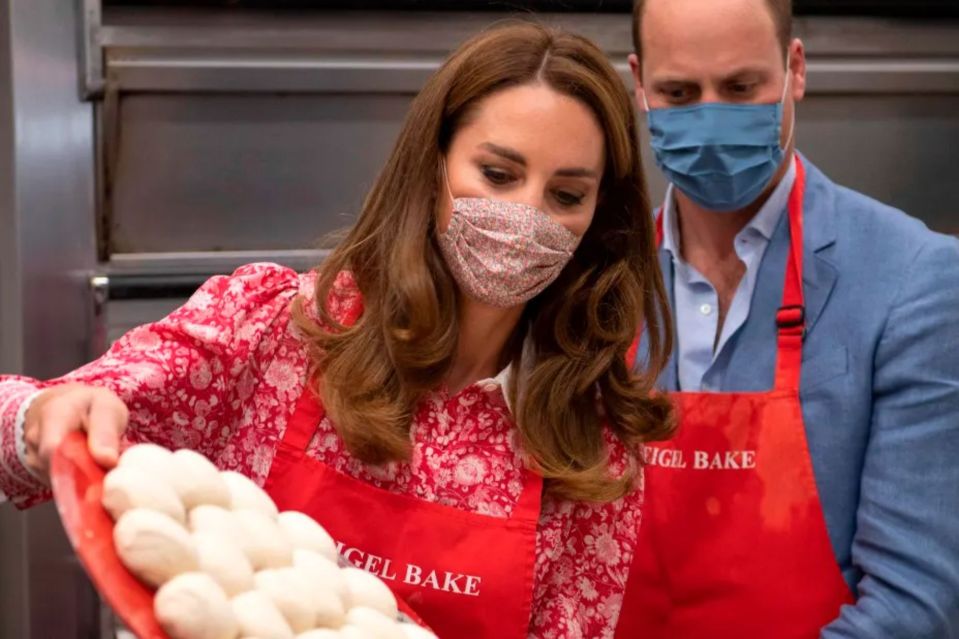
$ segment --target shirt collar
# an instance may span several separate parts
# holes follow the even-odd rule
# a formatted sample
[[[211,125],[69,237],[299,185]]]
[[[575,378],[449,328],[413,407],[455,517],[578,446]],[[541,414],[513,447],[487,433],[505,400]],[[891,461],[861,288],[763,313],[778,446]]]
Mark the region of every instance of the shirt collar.
[[[786,208],[796,177],[796,161],[795,153],[786,173],[762,207],[739,234],[753,232],[759,233],[766,241],[770,240],[781,217]],[[662,209],[663,221],[663,237],[662,248],[670,252],[674,259],[679,260],[681,255],[679,244],[680,237],[678,225],[678,219],[675,202],[674,185],[669,184]]]
[[[477,387],[487,393],[497,393],[501,395],[510,414],[514,413],[513,412],[508,390],[512,374],[511,365],[508,365],[494,377],[485,378],[477,381],[471,385]]]

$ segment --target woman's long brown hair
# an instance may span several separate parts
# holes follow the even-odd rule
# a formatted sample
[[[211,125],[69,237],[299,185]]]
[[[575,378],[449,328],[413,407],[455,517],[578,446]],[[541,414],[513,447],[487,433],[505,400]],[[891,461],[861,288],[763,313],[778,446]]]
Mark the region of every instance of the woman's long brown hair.
[[[617,499],[630,490],[635,468],[617,476],[611,472],[602,430],[605,422],[637,459],[641,442],[668,438],[674,429],[670,403],[651,389],[672,348],[672,331],[656,255],[653,220],[645,187],[632,102],[622,82],[601,51],[585,38],[530,23],[518,23],[491,29],[463,44],[433,75],[413,103],[388,162],[367,197],[357,223],[322,266],[316,284],[317,324],[298,303],[294,310],[297,323],[309,338],[318,391],[332,420],[351,454],[373,464],[408,458],[413,414],[424,394],[442,384],[458,344],[457,289],[436,244],[435,216],[441,185],[441,159],[462,121],[490,94],[509,87],[540,82],[581,101],[591,109],[605,134],[606,166],[595,216],[571,262],[551,286],[529,303],[502,360],[514,368],[509,392],[528,465],[545,477],[548,491],[568,499],[602,501]],[[343,327],[325,308],[340,271],[351,271],[363,298],[364,312],[355,324]],[[625,354],[642,325],[648,353],[641,371],[632,370]]]

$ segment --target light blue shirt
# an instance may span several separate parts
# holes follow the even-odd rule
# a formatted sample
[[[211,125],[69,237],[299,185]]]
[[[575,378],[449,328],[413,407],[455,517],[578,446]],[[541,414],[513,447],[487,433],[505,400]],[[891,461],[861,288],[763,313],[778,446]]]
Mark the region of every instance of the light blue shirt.
[[[746,265],[746,272],[739,284],[725,319],[718,341],[719,305],[718,294],[711,283],[682,258],[676,205],[673,186],[669,185],[663,207],[664,234],[662,248],[670,253],[674,270],[673,298],[677,337],[677,362],[679,389],[685,391],[718,391],[722,386],[726,368],[717,362],[727,342],[746,322],[755,288],[760,264],[778,223],[785,212],[795,178],[795,159],[787,172],[764,205],[735,239],[734,247],[739,259]]]

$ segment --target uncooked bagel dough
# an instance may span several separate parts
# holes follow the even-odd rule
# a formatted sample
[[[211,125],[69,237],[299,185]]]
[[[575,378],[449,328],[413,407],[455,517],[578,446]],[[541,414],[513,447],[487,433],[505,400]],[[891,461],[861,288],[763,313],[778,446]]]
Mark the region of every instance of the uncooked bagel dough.
[[[293,564],[298,570],[302,571],[311,584],[322,584],[325,588],[334,593],[340,598],[344,610],[352,606],[346,579],[338,565],[319,554],[312,551],[299,549],[293,551]]]
[[[155,595],[154,610],[157,621],[171,639],[234,639],[237,635],[239,628],[229,601],[224,592],[210,576],[202,573],[188,572],[177,576],[162,586]]]
[[[361,628],[351,625],[346,625],[339,629],[340,639],[378,639],[376,636]]]
[[[410,623],[401,623],[400,627],[407,639],[439,639],[432,632],[418,625]]]
[[[256,590],[251,590],[235,597],[230,602],[240,627],[240,634],[244,637],[255,637],[265,639],[292,639],[294,633],[285,619],[276,606],[266,593]]]
[[[355,626],[366,631],[378,639],[406,639],[405,635],[397,622],[395,621],[396,617],[388,618],[378,611],[368,607],[355,607],[348,612],[346,619],[347,625]]]
[[[376,610],[391,619],[397,618],[398,612],[397,602],[391,590],[380,579],[365,571],[354,567],[341,568],[341,573],[345,577],[352,607],[367,607]]]
[[[118,460],[118,467],[134,467],[145,472],[149,475],[160,479],[165,483],[172,486],[173,465],[172,452],[161,446],[150,443],[144,443],[131,446],[122,453]]]
[[[266,594],[274,603],[294,632],[303,632],[316,627],[316,617],[315,598],[311,590],[311,585],[295,568],[266,569],[257,573],[255,577],[256,589]]]
[[[194,533],[193,537],[198,558],[200,571],[210,575],[229,596],[234,596],[254,588],[254,574],[251,564],[239,546],[230,538],[211,532],[201,532]]]
[[[245,475],[234,471],[224,471],[220,473],[227,486],[230,496],[230,502],[229,507],[233,510],[255,510],[276,519],[279,511],[273,501],[265,491]]]
[[[326,628],[319,628],[302,633],[297,635],[296,639],[340,639],[341,635],[337,630]]]
[[[250,510],[233,511],[233,515],[242,529],[243,549],[255,570],[284,567],[292,565],[292,548],[283,531],[277,522],[261,512]]]
[[[294,511],[286,511],[279,514],[278,522],[287,535],[294,549],[302,549],[311,550],[320,554],[335,562],[338,554],[336,544],[333,539],[323,527],[307,515]]]
[[[242,529],[233,512],[222,507],[210,505],[201,505],[191,510],[188,515],[188,522],[190,530],[195,533],[202,532],[208,532],[220,537],[230,539],[242,549],[246,543]]]
[[[181,524],[185,523],[185,509],[179,497],[172,487],[146,470],[133,463],[117,467],[106,474],[103,483],[102,505],[116,521],[126,512],[134,508],[145,508],[165,514]]]
[[[118,521],[113,530],[114,543],[118,556],[131,573],[150,586],[157,587],[181,573],[198,570],[198,562],[196,552],[190,535],[185,528],[169,517],[156,511],[139,508],[127,511]]]
[[[172,453],[172,473],[171,480],[187,511],[202,504],[206,504],[229,507],[230,502],[230,493],[225,481],[214,464],[201,454],[188,449],[182,449]]]
[[[346,611],[341,595],[322,578],[318,579],[313,571],[294,565],[293,568],[282,569],[296,573],[298,581],[303,584],[306,593],[310,596],[314,612],[314,626],[320,628],[337,628],[343,624]]]

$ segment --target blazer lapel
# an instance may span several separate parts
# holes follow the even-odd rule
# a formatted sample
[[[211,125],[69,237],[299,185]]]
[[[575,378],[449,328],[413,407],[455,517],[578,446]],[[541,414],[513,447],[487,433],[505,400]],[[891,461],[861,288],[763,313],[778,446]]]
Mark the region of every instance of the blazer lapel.
[[[832,261],[836,238],[834,219],[834,196],[835,186],[814,166],[803,157],[807,175],[804,203],[804,232],[805,236],[803,286],[805,298],[807,333],[811,332],[829,299],[838,277],[838,270]]]

